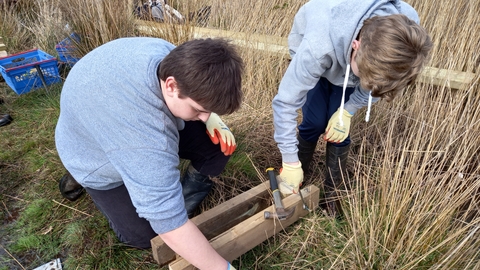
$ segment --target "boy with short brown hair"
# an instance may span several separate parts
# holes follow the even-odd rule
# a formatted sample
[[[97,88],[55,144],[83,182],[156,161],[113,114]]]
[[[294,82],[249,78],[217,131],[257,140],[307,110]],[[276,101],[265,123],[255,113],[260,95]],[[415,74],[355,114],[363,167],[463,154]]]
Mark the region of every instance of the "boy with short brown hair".
[[[282,155],[282,170],[279,176],[280,180],[279,187],[283,194],[297,193],[314,154],[318,139],[323,133],[326,143],[326,163],[327,169],[324,184],[327,210],[332,215],[336,215],[338,208],[336,190],[345,188],[344,181],[348,183],[345,174],[350,141],[349,134],[351,117],[362,107],[369,106],[380,98],[391,100],[408,85],[414,82],[427,60],[428,54],[432,47],[431,39],[423,27],[419,26],[418,14],[411,6],[401,0],[365,0],[361,1],[319,0],[311,0],[301,7],[296,15],[289,37],[289,47],[292,60],[285,73],[273,102],[275,132],[274,136]],[[298,127],[298,137],[296,132],[298,111],[301,107],[303,117],[302,122]]]
[[[355,60],[358,66],[361,87],[364,89],[370,89],[373,97],[385,98],[387,101],[391,101],[409,85],[413,83],[421,72],[427,60],[428,54],[432,46],[431,44],[430,37],[426,34],[425,29],[413,21],[403,14],[397,14],[388,16],[376,16],[366,20],[365,21],[359,35],[360,47],[357,51]]]
[[[91,51],[77,62],[68,75],[63,87],[60,102],[60,114],[55,133],[56,146],[62,163],[69,172],[60,182],[61,195],[72,201],[78,199],[84,187],[97,207],[105,215],[120,241],[128,245],[140,248],[149,248],[151,239],[159,235],[170,248],[200,269],[235,269],[216,252],[196,226],[189,219],[212,188],[213,183],[210,177],[220,175],[236,146],[233,135],[217,114],[229,114],[239,109],[242,101],[241,79],[243,72],[243,61],[231,44],[221,39],[204,39],[187,41],[177,47],[166,41],[158,38],[136,37],[113,40]],[[182,177],[178,167],[181,159],[191,160],[187,171]]]

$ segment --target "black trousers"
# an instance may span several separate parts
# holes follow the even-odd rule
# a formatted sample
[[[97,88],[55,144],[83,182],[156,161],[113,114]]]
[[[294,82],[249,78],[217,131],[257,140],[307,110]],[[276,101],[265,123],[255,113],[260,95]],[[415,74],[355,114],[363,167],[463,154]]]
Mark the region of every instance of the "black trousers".
[[[139,248],[151,248],[150,240],[157,235],[153,230],[147,220],[139,217],[130,199],[128,191],[124,185],[118,187],[110,190],[96,190],[89,188],[86,189],[95,204],[108,220],[111,228],[113,229],[120,241],[128,245]],[[207,134],[205,124],[200,121],[186,121],[184,129],[180,133],[179,154],[180,158],[190,160],[193,167],[203,175],[216,176],[222,172],[230,158],[222,153],[219,145],[214,145]]]

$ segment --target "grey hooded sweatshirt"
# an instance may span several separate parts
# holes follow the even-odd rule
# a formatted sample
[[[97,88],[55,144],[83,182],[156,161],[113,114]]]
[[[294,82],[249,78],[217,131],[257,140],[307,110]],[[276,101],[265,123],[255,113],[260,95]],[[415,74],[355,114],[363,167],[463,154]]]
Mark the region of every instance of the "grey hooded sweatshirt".
[[[172,115],[164,101],[156,69],[165,56],[176,47],[163,39],[141,37],[143,38],[122,38],[107,43],[95,49],[79,60],[71,70],[63,86],[60,101],[60,114],[55,133],[56,147],[61,160],[65,167],[82,186],[100,190],[108,190],[124,184],[140,217],[147,219],[155,232],[161,234],[182,226],[188,219],[184,204],[180,179],[178,148],[179,140],[179,130],[184,129],[184,121]]]
[[[275,130],[274,137],[280,150],[284,162],[298,162],[296,131],[298,110],[305,104],[308,91],[314,88],[321,77],[328,79],[333,85],[343,86],[347,66],[350,62],[350,58],[352,50],[352,44],[363,25],[364,20],[376,16],[383,16],[397,14],[403,14],[419,24],[419,18],[417,12],[409,5],[403,1],[395,0],[311,0],[301,7],[295,17],[291,32],[288,37],[289,49],[292,59],[280,83],[278,92],[272,102]],[[345,103],[344,108],[352,114],[361,108],[367,105],[370,91],[361,88],[359,80],[353,73],[349,71],[348,87],[355,87],[354,93],[349,97],[349,101]],[[374,98],[373,102],[379,100]]]

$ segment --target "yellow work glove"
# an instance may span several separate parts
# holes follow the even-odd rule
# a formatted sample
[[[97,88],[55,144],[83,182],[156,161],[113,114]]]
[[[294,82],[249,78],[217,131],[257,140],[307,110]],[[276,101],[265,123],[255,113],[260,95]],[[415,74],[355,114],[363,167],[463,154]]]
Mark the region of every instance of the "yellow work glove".
[[[206,123],[207,133],[214,144],[220,144],[222,152],[227,156],[233,154],[236,148],[235,138],[234,137],[230,130],[224,123],[217,114],[211,113]]]
[[[284,195],[288,195],[294,193],[298,193],[300,185],[303,181],[304,175],[302,168],[301,162],[299,160],[298,165],[291,165],[284,162],[282,164],[282,168],[280,169],[280,173],[277,178],[277,181],[280,192]]]
[[[341,111],[338,109],[332,116],[329,121],[325,134],[324,139],[326,141],[337,143],[343,142],[347,138],[349,134],[350,127],[352,115],[346,110]],[[343,126],[340,121],[339,116],[341,116],[343,122]]]

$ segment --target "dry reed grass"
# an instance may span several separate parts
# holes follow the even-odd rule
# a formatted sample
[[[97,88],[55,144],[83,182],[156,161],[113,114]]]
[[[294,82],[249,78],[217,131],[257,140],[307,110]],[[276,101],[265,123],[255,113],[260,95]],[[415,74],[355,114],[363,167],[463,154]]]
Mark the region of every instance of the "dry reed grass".
[[[380,102],[374,106],[370,122],[364,123],[362,110],[355,119],[352,134],[352,150],[349,168],[355,187],[343,200],[346,221],[337,222],[317,211],[285,233],[268,241],[273,250],[262,248],[262,253],[254,253],[255,260],[240,258],[245,268],[254,269],[266,262],[275,261],[277,269],[420,269],[480,269],[479,215],[480,161],[479,155],[480,109],[479,75],[480,61],[480,2],[467,0],[457,1],[428,1],[410,0],[410,4],[419,11],[422,23],[430,33],[435,44],[430,65],[440,68],[476,73],[474,79],[465,89],[453,90],[446,85],[439,87],[418,83],[406,90],[403,96],[390,103]],[[284,71],[288,64],[288,58],[255,50],[239,48],[247,67],[244,80],[245,102],[240,111],[225,118],[237,135],[241,160],[229,167],[229,172],[203,206],[208,208],[266,180],[263,171],[268,166],[280,167],[281,160],[273,138],[271,102]],[[21,40],[26,40],[27,32],[35,33],[33,45],[51,47],[52,35],[58,39],[66,33],[60,30],[67,21],[74,30],[87,38],[81,42],[85,52],[114,38],[137,34],[130,6],[123,1],[97,1],[89,0],[49,1],[35,0],[38,18],[18,17],[2,14],[2,34],[11,50],[24,50],[11,35],[22,31]],[[212,6],[212,13],[207,26],[252,34],[287,36],[296,11],[306,1],[198,0],[194,1],[174,1],[173,5],[185,15],[206,5]],[[178,44],[192,37],[192,22],[184,25],[168,25],[150,34]],[[322,158],[324,145],[320,143],[315,156],[314,173],[306,182],[321,186],[323,170]],[[245,173],[245,164],[253,167],[255,176]]]

